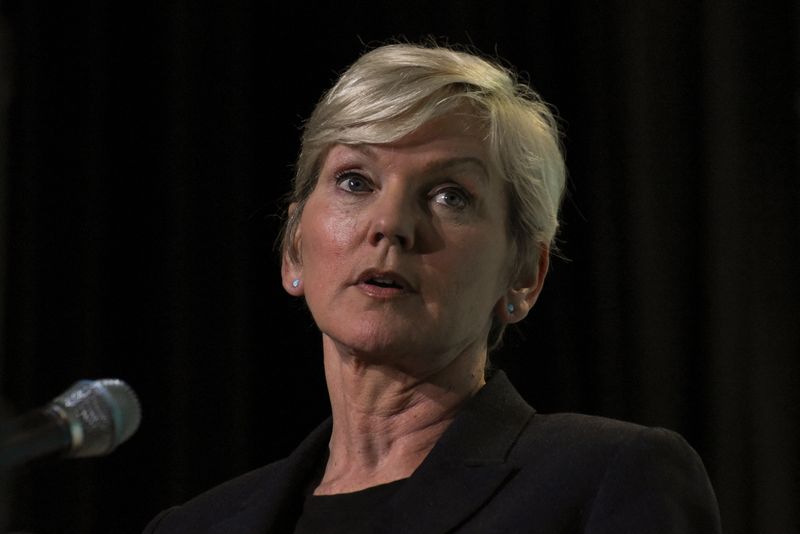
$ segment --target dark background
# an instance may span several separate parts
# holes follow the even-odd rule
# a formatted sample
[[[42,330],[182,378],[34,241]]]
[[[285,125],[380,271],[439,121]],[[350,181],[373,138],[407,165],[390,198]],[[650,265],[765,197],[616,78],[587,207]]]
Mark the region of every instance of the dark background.
[[[283,456],[328,413],[318,336],[301,306],[282,291],[273,244],[279,227],[280,198],[287,190],[301,126],[323,89],[370,43],[393,37],[434,37],[499,55],[523,71],[563,118],[570,182],[561,238],[565,260],[556,260],[538,307],[495,359],[539,411],[579,411],[668,427],[682,433],[703,457],[719,497],[726,533],[798,532],[800,383],[800,9],[796,1],[544,2],[395,2],[369,7],[333,2],[275,4],[264,2],[49,2],[21,0],[2,2],[0,74],[0,382],[7,417],[42,405],[79,378],[118,377],[132,385],[141,398],[145,418],[137,434],[112,455],[94,460],[37,460],[15,471],[5,502],[8,528],[38,533],[135,533],[158,511],[237,474]]]

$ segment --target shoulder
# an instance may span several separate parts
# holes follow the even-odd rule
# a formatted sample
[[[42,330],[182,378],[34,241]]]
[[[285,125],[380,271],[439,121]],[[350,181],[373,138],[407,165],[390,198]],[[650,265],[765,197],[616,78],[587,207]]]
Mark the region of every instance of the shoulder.
[[[283,523],[292,512],[297,496],[301,495],[326,448],[331,429],[330,419],[321,424],[287,457],[234,478],[199,495],[179,506],[175,506],[160,513],[145,528],[145,533],[167,532],[171,534],[185,533],[198,534],[209,532],[279,531]]]
[[[506,456],[509,462],[523,464],[531,462],[582,470],[582,474],[594,473],[598,476],[604,476],[608,467],[618,466],[622,460],[673,460],[701,468],[704,477],[705,471],[697,453],[677,432],[657,427],[649,427],[606,417],[569,413],[541,414],[532,409],[519,394],[503,373],[498,373],[487,385],[483,394],[476,396],[467,411],[468,431],[479,435],[490,433],[493,441],[512,439]],[[509,429],[502,435],[502,429]]]
[[[607,418],[575,414],[536,415],[530,420],[508,460],[519,465],[522,480],[531,477],[551,482],[550,492],[578,504],[583,523],[601,531],[616,532],[636,531],[646,525],[662,522],[678,532],[718,532],[720,528],[717,502],[704,466],[697,452],[676,432],[663,428],[649,427]]]
[[[619,452],[619,447],[632,446],[648,443],[682,449],[687,453],[695,452],[677,432],[658,427],[650,427],[610,418],[572,413],[542,414],[537,412],[530,420],[520,438],[527,446],[556,447],[563,452],[584,455],[588,454],[595,459]]]
[[[145,528],[145,533],[160,532],[176,533],[181,532],[205,532],[208,527],[237,514],[253,495],[261,491],[280,475],[285,459],[249,472],[227,481],[198,495],[182,504],[166,509],[156,516]]]
[[[663,428],[651,427],[609,418],[572,413],[541,414],[531,408],[503,373],[499,372],[488,382],[483,391],[476,395],[453,424],[451,449],[459,443],[467,442],[469,447],[483,453],[488,450],[503,452],[502,456],[512,463],[523,465],[532,463],[548,469],[580,470],[583,475],[605,476],[606,469],[622,460],[638,458],[642,460],[655,459],[679,461],[702,468],[702,463],[693,448],[677,433]]]
[[[634,477],[641,477],[649,470],[666,466],[673,470],[680,468],[680,472],[706,482],[706,472],[698,454],[680,434],[664,428],[650,427],[608,418],[570,413],[545,415],[536,413],[521,433],[509,459],[522,465],[533,462],[553,470],[558,469],[565,473],[572,473],[594,486],[610,482],[610,477],[619,477],[627,473]]]
[[[474,435],[480,436],[489,433],[494,441],[512,439],[511,456],[521,460],[527,456],[535,458],[561,458],[572,461],[583,457],[593,464],[602,463],[609,460],[626,447],[636,448],[640,446],[663,447],[696,457],[696,453],[680,435],[667,429],[642,426],[637,424],[604,417],[571,413],[541,414],[532,409],[502,372],[498,372],[469,404],[454,425],[459,431],[459,440]]]
[[[638,424],[602,417],[571,413],[549,414],[537,414],[530,419],[529,423],[520,435],[518,446],[514,448],[519,454],[563,458],[573,462],[585,457],[585,463],[597,466],[605,466],[631,456],[643,455],[645,459],[671,459],[691,462],[701,462],[696,452],[680,434],[664,428],[643,426]]]

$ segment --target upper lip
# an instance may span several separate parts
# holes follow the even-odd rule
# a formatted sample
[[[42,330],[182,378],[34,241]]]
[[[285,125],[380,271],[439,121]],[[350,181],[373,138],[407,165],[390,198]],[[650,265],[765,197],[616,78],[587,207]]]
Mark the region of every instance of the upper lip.
[[[382,280],[389,281],[398,286],[402,289],[408,291],[414,291],[413,287],[408,280],[398,273],[394,271],[371,268],[366,270],[360,274],[356,281],[357,284],[373,281],[377,281]]]

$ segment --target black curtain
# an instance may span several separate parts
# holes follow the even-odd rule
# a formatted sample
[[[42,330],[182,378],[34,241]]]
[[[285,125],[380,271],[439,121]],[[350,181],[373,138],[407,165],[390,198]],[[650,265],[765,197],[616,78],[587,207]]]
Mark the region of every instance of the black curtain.
[[[198,2],[82,3],[17,0],[2,3],[0,74],[0,383],[5,417],[42,405],[79,378],[120,377],[141,397],[145,419],[136,435],[108,457],[82,460],[41,459],[12,472],[1,518],[9,529],[45,533],[138,533],[152,514],[237,474],[284,456],[328,413],[318,334],[303,307],[282,293],[274,244],[302,123],[323,90],[368,45],[395,37],[467,44],[515,64],[562,116],[570,178],[561,242],[564,259],[556,259],[538,307],[494,358],[539,411],[581,411],[679,430],[702,455],[718,494],[726,533],[797,531],[800,375],[800,8],[795,0],[674,2],[409,2],[367,6],[331,2],[277,7],[265,2]]]

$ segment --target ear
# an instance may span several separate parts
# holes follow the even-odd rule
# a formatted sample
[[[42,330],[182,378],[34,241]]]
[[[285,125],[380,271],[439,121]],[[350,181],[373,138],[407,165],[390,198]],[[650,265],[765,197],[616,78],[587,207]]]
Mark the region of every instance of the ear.
[[[288,253],[284,253],[282,259],[281,273],[282,277],[282,284],[285,290],[291,295],[296,297],[300,297],[304,295],[304,292],[302,276],[302,269],[299,265],[295,263],[289,258]]]
[[[302,275],[302,264],[298,262],[293,261],[287,249],[282,252],[281,273],[283,287],[289,294],[296,297],[300,297],[304,295],[304,291]],[[300,226],[299,222],[295,227],[294,235],[290,237],[291,243],[289,247],[299,251],[300,241]],[[289,206],[288,215],[291,218],[297,207],[297,203],[293,203]]]
[[[499,304],[498,317],[507,323],[516,323],[525,318],[535,304],[541,292],[549,267],[549,249],[548,245],[541,245],[537,262],[522,270],[512,283],[512,287],[508,289],[505,298],[501,300]]]

